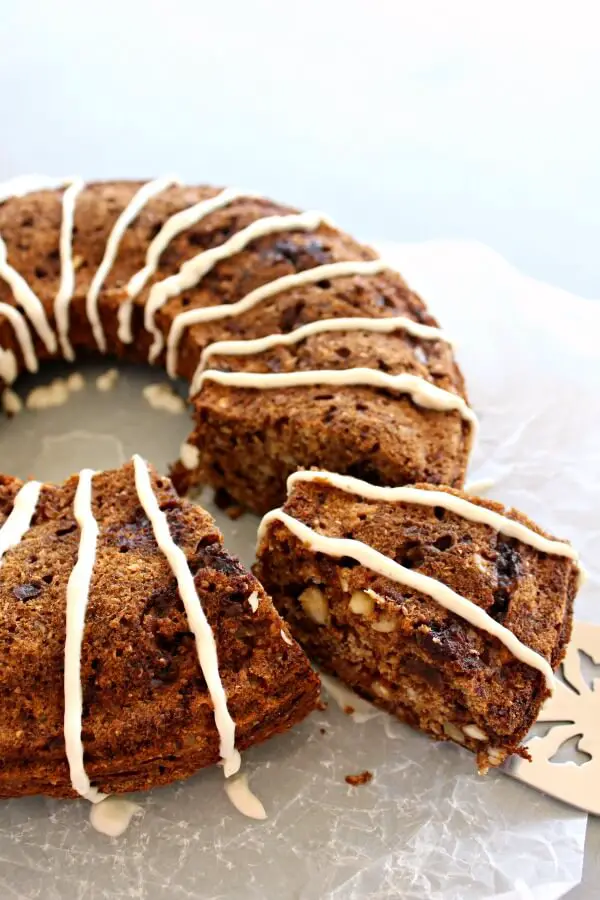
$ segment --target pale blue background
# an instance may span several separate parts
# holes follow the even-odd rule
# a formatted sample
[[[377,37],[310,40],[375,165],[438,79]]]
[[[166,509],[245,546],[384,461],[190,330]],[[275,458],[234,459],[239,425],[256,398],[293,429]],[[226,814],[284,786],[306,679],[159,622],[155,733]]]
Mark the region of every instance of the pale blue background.
[[[472,238],[489,244],[528,273],[589,297],[600,297],[600,51],[598,3],[521,0],[430,2],[391,0],[241,0],[235,1],[129,0],[88,3],[84,0],[0,0],[0,178],[30,170],[98,177],[151,175],[175,170],[187,179],[252,187],[304,207],[324,208],[342,225],[366,239],[418,240],[439,237]]]

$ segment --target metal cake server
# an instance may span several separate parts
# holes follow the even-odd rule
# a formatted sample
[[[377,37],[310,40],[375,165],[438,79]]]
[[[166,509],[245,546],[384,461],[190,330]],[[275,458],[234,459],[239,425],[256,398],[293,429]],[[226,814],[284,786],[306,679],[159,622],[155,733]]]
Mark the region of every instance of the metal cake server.
[[[506,766],[503,771],[520,781],[587,812],[600,816],[600,677],[592,679],[591,686],[584,677],[582,669],[582,653],[590,658],[594,664],[600,665],[600,625],[574,620],[572,636],[561,668],[564,681],[556,677],[556,689],[542,707],[536,723],[552,723],[547,733],[542,737],[533,736],[526,741],[532,762],[514,757]],[[580,764],[573,761],[559,762],[552,760],[563,745],[574,737],[580,737],[577,749],[589,755],[590,759]]]

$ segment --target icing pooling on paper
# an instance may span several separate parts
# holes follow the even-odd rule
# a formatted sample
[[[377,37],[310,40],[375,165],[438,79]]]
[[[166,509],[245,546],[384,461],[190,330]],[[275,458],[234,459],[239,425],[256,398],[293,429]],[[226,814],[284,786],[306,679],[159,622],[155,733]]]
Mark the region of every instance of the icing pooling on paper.
[[[224,765],[226,778],[238,771],[240,766],[240,754],[235,748],[235,724],[228,710],[226,694],[220,677],[216,644],[213,633],[204,613],[185,554],[172,538],[165,513],[161,511],[153,489],[147,465],[139,455],[133,455],[136,488],[141,505],[150,522],[158,545],[165,556],[176,579],[190,628],[195,638],[198,658],[214,707],[214,717],[220,740],[220,752]]]
[[[91,826],[98,832],[110,837],[120,837],[127,829],[133,816],[142,810],[141,806],[125,798],[110,796],[98,803],[91,805],[89,818]]]
[[[240,773],[224,781],[224,787],[225,791],[233,806],[241,813],[247,817],[252,819],[263,820],[267,818],[266,812],[262,803],[249,787],[246,773]]]
[[[259,547],[269,525],[275,521],[280,521],[287,529],[313,552],[318,552],[337,558],[344,556],[351,557],[370,570],[428,596],[449,611],[460,617],[473,626],[487,632],[498,639],[518,660],[538,670],[544,677],[548,690],[553,691],[554,677],[551,666],[541,655],[524,644],[509,630],[495,620],[482,609],[441,582],[414,570],[406,568],[363,542],[353,539],[329,537],[318,532],[286,513],[280,508],[267,513],[261,522],[258,534]]]

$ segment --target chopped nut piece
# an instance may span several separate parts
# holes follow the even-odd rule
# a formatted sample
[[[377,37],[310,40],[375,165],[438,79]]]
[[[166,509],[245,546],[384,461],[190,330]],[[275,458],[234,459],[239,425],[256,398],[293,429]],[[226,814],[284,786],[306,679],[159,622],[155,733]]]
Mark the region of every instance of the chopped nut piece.
[[[373,692],[379,696],[384,699],[389,699],[390,695],[389,689],[379,681],[374,681],[372,684],[372,688]]]
[[[393,632],[396,628],[397,624],[395,620],[391,619],[382,619],[372,623],[371,626],[372,629],[378,632],[385,633],[389,633]]]
[[[480,729],[476,724],[470,724],[463,727],[463,731],[467,736],[472,738],[476,740],[484,741],[488,740],[487,734]]]
[[[327,601],[322,592],[317,587],[309,587],[304,590],[300,596],[299,600],[306,615],[319,625],[326,625],[329,619],[329,611]]]
[[[349,603],[349,607],[352,612],[358,615],[362,615],[367,616],[373,613],[375,605],[375,600],[363,591],[355,591],[352,595]]]
[[[461,729],[454,724],[450,722],[446,722],[443,726],[444,732],[449,738],[458,743],[464,744],[465,738],[463,733]]]

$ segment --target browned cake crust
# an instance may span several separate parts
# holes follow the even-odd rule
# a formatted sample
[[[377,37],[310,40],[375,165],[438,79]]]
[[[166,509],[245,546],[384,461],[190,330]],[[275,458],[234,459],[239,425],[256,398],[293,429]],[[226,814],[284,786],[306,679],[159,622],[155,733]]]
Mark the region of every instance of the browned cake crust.
[[[196,428],[188,441],[200,449],[199,467],[189,472],[180,463],[173,468],[176,485],[183,492],[191,483],[204,482],[227,490],[237,502],[262,513],[285,499],[285,477],[296,469],[313,465],[355,475],[375,483],[391,485],[421,481],[462,485],[471,438],[469,425],[457,413],[418,407],[407,394],[364,386],[331,387],[320,385],[267,390],[227,387],[208,381],[193,401]],[[261,198],[240,198],[176,236],[162,255],[158,271],[135,300],[132,345],[119,341],[117,315],[128,279],[144,265],[147,247],[170,215],[218,193],[213,187],[171,187],[151,199],[124,233],[116,260],[99,294],[99,309],[109,354],[145,363],[151,340],[143,325],[143,311],[152,285],[177,272],[185,261],[223,242],[249,224],[267,215],[293,213],[291,209]],[[190,381],[202,350],[215,340],[253,338],[290,331],[321,318],[404,316],[426,325],[437,325],[422,301],[396,273],[386,271],[376,275],[340,277],[286,290],[241,315],[186,329],[180,346],[178,373]],[[280,372],[367,367],[391,374],[411,373],[466,398],[463,379],[447,343],[416,338],[401,330],[386,335],[366,331],[321,333],[292,345],[249,356],[214,357],[210,367],[229,371]],[[374,252],[326,224],[311,231],[273,234],[254,240],[246,249],[217,264],[197,286],[168,301],[156,316],[156,323],[165,337],[176,315],[184,309],[234,303],[266,282],[326,263],[375,259]],[[54,327],[53,305],[60,279],[59,239],[62,217],[62,191],[42,191],[0,203],[0,231],[6,243],[9,263],[23,276],[40,299]],[[111,228],[142,183],[118,182],[88,185],[76,199],[73,250],[76,272],[75,294],[70,309],[70,338],[77,353],[88,357],[98,351],[85,311],[85,295],[102,259]],[[0,346],[15,351],[20,368],[24,364],[12,325],[0,313]],[[10,287],[0,279],[0,302],[16,305]],[[36,352],[42,360],[50,355],[36,336]]]
[[[156,541],[138,500],[131,463],[118,470],[98,474],[93,481],[93,512],[100,527],[82,650],[83,726],[86,771],[95,786],[112,793],[145,789],[186,777],[219,759],[219,741],[210,698],[174,576]],[[63,737],[66,584],[77,558],[80,531],[73,517],[73,501],[78,479],[74,476],[60,486],[44,485],[30,531],[3,557],[0,584],[0,798],[39,793],[61,797],[77,796],[71,787]],[[242,750],[289,728],[313,709],[318,699],[318,681],[298,644],[284,642],[281,631],[286,628],[257,579],[222,547],[222,536],[207,512],[177,497],[169,480],[151,473],[152,485],[173,537],[188,558],[195,586],[216,641],[220,673],[236,728],[236,747]],[[22,482],[0,475],[0,525],[6,520]],[[258,610],[253,612],[247,599],[255,591],[259,596]]]
[[[478,754],[480,769],[499,764],[509,753],[524,752],[520,747],[548,693],[541,672],[517,660],[499,640],[446,610],[430,597],[377,574],[345,556],[337,559],[306,547],[281,521],[270,522],[259,548],[255,571],[301,644],[322,668],[340,677],[358,693],[412,725],[441,740],[456,740]],[[520,541],[503,536],[488,525],[474,523],[440,507],[370,500],[338,489],[322,481],[297,482],[283,509],[286,513],[324,535],[360,540],[406,567],[441,581],[481,608],[556,667],[562,659],[569,639],[578,575],[577,565],[569,558],[545,554]],[[447,487],[441,490],[503,514],[547,537],[546,533],[520,513],[490,501],[469,497]]]

